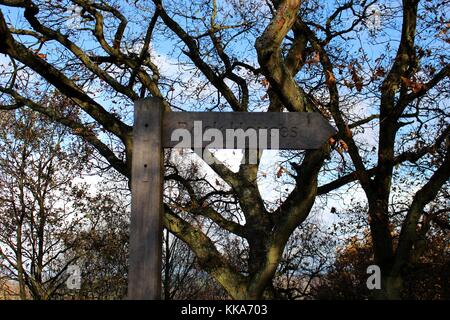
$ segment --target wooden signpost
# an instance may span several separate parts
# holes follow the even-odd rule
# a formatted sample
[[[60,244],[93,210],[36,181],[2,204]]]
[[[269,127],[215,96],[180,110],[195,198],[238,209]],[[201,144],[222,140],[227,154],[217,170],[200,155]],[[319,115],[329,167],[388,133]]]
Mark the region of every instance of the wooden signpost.
[[[279,129],[279,145],[275,148],[271,147],[269,143],[265,149],[295,149],[299,150],[320,148],[327,139],[335,133],[334,128],[318,113],[294,113],[240,112],[171,112],[164,115],[162,139],[163,147],[168,148],[176,146],[179,142],[171,140],[173,131],[177,129],[185,129],[193,133],[194,138],[194,122],[201,122],[203,131],[214,128],[222,132],[223,137],[226,137],[226,130],[229,129],[255,130],[257,132],[263,129],[267,129],[269,135],[271,129]],[[227,146],[224,142],[223,149],[234,149],[237,145]],[[205,147],[209,142],[202,139],[202,147]],[[191,146],[184,145],[184,147],[196,147],[193,143]]]
[[[278,136],[275,144],[269,139],[268,143],[257,144],[259,149],[318,149],[336,132],[319,113],[270,113],[212,112],[174,112],[164,113],[161,101],[156,98],[148,98],[135,102],[133,138],[132,181],[132,202],[130,236],[130,249],[128,279],[128,299],[145,300],[159,300],[161,296],[161,263],[162,233],[163,195],[163,148],[181,147],[200,148],[210,145],[210,141],[203,139],[203,133],[210,129],[216,129],[216,133],[221,133],[225,139],[230,132],[226,129],[242,130],[255,134],[260,138],[262,131],[269,135],[272,129],[276,129]],[[191,133],[192,139],[181,142],[172,134],[178,129],[183,129],[184,133]],[[232,138],[232,142],[224,143],[222,148],[234,148],[239,147]]]

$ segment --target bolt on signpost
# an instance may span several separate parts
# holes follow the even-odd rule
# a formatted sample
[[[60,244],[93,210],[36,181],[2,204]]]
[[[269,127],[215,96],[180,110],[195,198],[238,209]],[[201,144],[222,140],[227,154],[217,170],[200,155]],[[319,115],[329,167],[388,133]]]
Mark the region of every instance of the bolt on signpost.
[[[163,148],[193,148],[196,153],[201,155],[203,149],[249,149],[256,152],[265,149],[318,149],[336,132],[319,113],[268,113],[258,112],[254,113],[234,112],[164,112],[161,100],[157,98],[148,98],[136,101],[134,117],[132,171],[132,201],[130,235],[130,252],[128,278],[128,299],[145,300],[157,300],[161,298],[161,265],[163,198]]]

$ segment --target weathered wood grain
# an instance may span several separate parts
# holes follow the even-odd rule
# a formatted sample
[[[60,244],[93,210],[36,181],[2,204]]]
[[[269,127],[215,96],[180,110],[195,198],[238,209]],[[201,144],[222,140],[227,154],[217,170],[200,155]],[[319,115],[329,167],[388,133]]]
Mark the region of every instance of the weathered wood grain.
[[[249,129],[253,129],[258,133],[260,129],[267,129],[270,138],[270,129],[279,129],[279,141],[278,146],[272,146],[269,138],[268,145],[258,149],[319,149],[324,142],[335,133],[335,129],[318,113],[277,113],[255,112],[249,113],[239,112],[171,112],[164,115],[163,126],[163,146],[167,148],[178,146],[185,148],[205,147],[211,142],[201,139],[205,130],[215,128],[222,132],[223,137],[226,137],[226,129],[242,129],[246,131]],[[184,141],[184,144],[179,145],[180,139],[174,139],[171,134],[177,129],[187,129],[192,135],[191,141]],[[201,121],[202,133],[195,132],[194,127],[194,121]],[[223,149],[236,148],[236,143],[229,145],[223,144]],[[194,146],[194,139],[201,142],[201,145]]]
[[[133,134],[132,185],[132,207],[130,233],[130,249],[128,283],[128,298],[142,300],[157,300],[161,298],[161,274],[162,212],[163,160],[163,149],[161,143],[162,106],[156,98],[149,98],[135,102],[135,120]]]

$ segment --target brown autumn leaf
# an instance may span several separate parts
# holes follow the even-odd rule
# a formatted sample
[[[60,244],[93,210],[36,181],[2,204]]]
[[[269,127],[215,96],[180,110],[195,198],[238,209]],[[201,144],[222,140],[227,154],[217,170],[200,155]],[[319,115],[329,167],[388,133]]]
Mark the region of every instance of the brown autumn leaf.
[[[329,87],[330,85],[334,85],[336,84],[336,80],[332,72],[328,70],[326,71],[327,75],[326,79],[326,83]]]
[[[332,137],[331,136],[328,140],[328,144],[331,146],[333,146],[335,144],[336,140]]]
[[[358,74],[355,67],[354,63],[350,63],[349,67],[352,77],[353,82],[355,87],[358,92],[361,92],[363,87],[363,84],[362,79]]]
[[[348,125],[345,126],[345,130],[344,134],[348,137],[350,138],[354,135],[353,134],[351,130]]]
[[[422,83],[407,78],[403,76],[401,78],[401,83],[402,81],[403,85],[409,88],[415,93],[419,92],[424,89],[425,85]]]
[[[285,170],[284,168],[280,166],[279,170],[277,172],[277,178],[280,178],[284,172]]]
[[[340,146],[344,151],[348,152],[348,146],[345,141],[341,140],[339,142]]]
[[[270,85],[269,81],[265,78],[261,80],[261,84],[266,88],[269,88],[270,86]]]
[[[417,93],[424,89],[425,85],[422,83],[414,83],[411,87],[412,91],[415,93]]]
[[[374,74],[375,74],[376,77],[381,77],[385,76],[385,72],[386,73],[384,69],[385,68],[380,67],[376,69]]]

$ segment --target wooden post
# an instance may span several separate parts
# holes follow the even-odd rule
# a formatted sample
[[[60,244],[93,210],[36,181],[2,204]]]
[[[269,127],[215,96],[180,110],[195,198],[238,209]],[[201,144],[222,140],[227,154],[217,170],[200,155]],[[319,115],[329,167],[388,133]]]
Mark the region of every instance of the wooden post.
[[[139,300],[161,300],[161,273],[162,221],[163,203],[162,199],[163,185],[163,158],[162,135],[162,124],[163,108],[159,98],[147,98],[135,102],[133,138],[132,179],[132,201],[130,235],[130,249],[128,279],[128,299]]]

